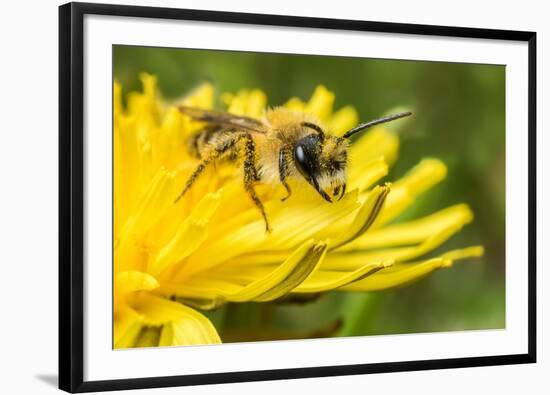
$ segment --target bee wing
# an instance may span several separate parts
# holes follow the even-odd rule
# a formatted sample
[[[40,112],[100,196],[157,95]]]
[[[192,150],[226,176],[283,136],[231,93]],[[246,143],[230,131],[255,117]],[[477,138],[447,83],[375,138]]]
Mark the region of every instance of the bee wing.
[[[189,116],[195,120],[214,124],[242,129],[259,133],[265,133],[264,128],[264,124],[260,121],[249,117],[236,115],[212,110],[207,110],[193,107],[183,106],[178,106],[179,110],[184,114]]]

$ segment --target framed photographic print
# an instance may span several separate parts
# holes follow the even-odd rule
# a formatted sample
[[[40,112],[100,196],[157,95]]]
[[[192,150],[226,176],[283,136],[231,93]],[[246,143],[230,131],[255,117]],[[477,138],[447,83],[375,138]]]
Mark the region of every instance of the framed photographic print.
[[[60,154],[60,275],[59,388],[77,392],[297,378],[536,362],[535,271],[535,162],[536,34],[527,32],[81,3],[69,3],[59,8]]]

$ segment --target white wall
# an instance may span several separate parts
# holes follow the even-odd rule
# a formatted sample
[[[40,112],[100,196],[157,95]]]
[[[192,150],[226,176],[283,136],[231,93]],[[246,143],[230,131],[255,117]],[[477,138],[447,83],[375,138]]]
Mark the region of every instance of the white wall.
[[[0,329],[1,393],[54,393],[57,368],[57,9],[59,1],[27,1],[5,3],[1,14],[0,109],[0,180],[2,184],[0,199]],[[241,0],[129,1],[118,0],[119,3],[325,17],[538,31],[538,147],[539,156],[538,199],[540,203],[550,199],[545,173],[550,161],[542,155],[550,149],[548,134],[542,133],[548,125],[548,116],[542,112],[550,103],[549,77],[550,65],[550,27],[543,2],[531,0],[506,4],[502,1],[479,1],[463,0],[455,2],[395,0],[391,2],[364,2],[345,0],[323,2],[282,0],[276,1]],[[549,262],[550,254],[543,249],[549,221],[549,210],[539,203],[539,282],[539,363],[535,365],[478,368],[386,374],[185,388],[184,393],[201,394],[216,392],[234,394],[319,392],[324,393],[391,394],[395,393],[454,394],[482,393],[515,394],[527,391],[531,394],[549,393],[550,383],[543,373],[550,371],[550,350],[543,333],[549,326],[549,293],[545,286],[550,283],[549,271],[544,264]],[[128,394],[160,393],[182,393],[182,389],[168,389],[124,392]]]

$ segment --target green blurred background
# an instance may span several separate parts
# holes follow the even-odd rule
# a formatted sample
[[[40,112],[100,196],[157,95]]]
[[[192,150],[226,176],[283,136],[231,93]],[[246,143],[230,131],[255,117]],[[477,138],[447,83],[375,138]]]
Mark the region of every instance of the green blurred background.
[[[476,216],[475,220],[445,244],[442,250],[481,244],[487,249],[483,259],[465,260],[406,287],[375,293],[347,293],[331,292],[309,301],[290,300],[285,302],[230,304],[207,314],[217,327],[224,342],[237,341],[405,333],[503,328],[505,324],[505,83],[505,66],[496,65],[460,64],[451,63],[235,52],[114,46],[114,77],[123,84],[123,93],[141,89],[138,74],[144,70],[158,76],[160,89],[166,98],[179,97],[206,81],[212,82],[218,93],[235,92],[244,88],[260,88],[268,94],[269,105],[280,105],[294,95],[307,100],[317,85],[321,83],[336,94],[335,108],[350,104],[357,109],[362,121],[375,119],[395,107],[413,109],[415,116],[400,134],[401,143],[400,156],[387,179],[393,180],[402,175],[422,158],[427,156],[440,158],[449,166],[448,178],[419,200],[401,219],[415,217],[461,202],[469,203]]]

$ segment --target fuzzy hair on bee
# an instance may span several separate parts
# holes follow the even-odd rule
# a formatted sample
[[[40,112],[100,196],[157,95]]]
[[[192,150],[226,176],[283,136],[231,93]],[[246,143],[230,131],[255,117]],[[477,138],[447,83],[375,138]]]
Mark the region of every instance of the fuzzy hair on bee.
[[[261,120],[227,113],[184,106],[180,106],[179,110],[193,119],[207,123],[206,127],[191,137],[188,142],[189,152],[200,161],[193,173],[189,177],[182,191],[175,201],[176,203],[182,198],[208,166],[220,160],[230,160],[243,166],[243,184],[245,190],[264,218],[266,232],[270,233],[271,229],[265,209],[254,188],[259,183],[273,184],[278,183],[283,185],[287,193],[283,200],[290,198],[292,191],[287,181],[292,178],[304,180],[326,201],[331,203],[342,198],[346,190],[347,151],[349,146],[349,138],[353,135],[376,125],[409,116],[410,112],[396,114],[358,125],[347,132],[341,137],[331,134],[314,115],[301,112],[297,112],[281,107],[268,109]]]

